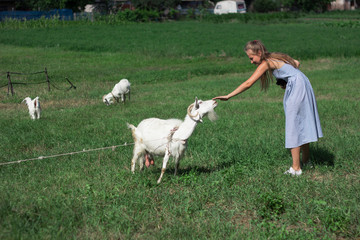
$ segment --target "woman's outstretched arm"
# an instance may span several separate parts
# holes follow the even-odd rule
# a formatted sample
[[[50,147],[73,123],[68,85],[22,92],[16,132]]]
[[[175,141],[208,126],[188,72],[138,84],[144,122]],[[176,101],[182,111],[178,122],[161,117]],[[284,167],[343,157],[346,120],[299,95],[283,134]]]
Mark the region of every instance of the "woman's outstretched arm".
[[[235,90],[227,95],[215,97],[212,99],[216,100],[217,99],[226,101],[231,98],[245,91],[251,87],[265,72],[265,71],[269,69],[268,64],[267,65],[266,61],[263,61],[257,68],[250,78],[237,87]]]

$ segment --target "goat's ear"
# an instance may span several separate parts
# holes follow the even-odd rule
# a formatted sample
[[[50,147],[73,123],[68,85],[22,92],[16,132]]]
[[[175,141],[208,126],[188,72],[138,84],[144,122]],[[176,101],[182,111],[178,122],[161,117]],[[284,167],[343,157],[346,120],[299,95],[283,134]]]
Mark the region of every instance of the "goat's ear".
[[[198,99],[196,96],[195,101],[195,109],[198,109],[199,108]]]

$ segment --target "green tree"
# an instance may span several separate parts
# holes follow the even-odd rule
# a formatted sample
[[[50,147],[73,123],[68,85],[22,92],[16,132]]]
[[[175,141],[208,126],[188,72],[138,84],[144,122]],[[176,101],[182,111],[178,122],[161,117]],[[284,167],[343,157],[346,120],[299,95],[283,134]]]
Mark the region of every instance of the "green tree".
[[[20,0],[15,0],[16,8],[18,10],[36,10],[45,11],[53,9],[65,9],[63,8],[71,9],[76,12],[82,10],[86,6],[84,5],[89,4],[94,2],[94,0],[26,0],[28,1]]]
[[[163,10],[167,8],[174,8],[179,4],[181,3],[181,0],[133,0],[131,1],[135,8],[151,10],[159,10],[159,11]]]
[[[70,9],[71,9],[75,12],[78,12],[84,10],[84,9],[87,4],[91,4],[95,2],[95,0],[66,0],[65,7],[65,8]]]
[[[322,12],[326,11],[328,6],[333,0],[281,0],[283,6],[291,9],[295,9],[307,12],[312,11],[318,12]]]
[[[277,10],[277,6],[275,1],[271,0],[255,0],[253,4],[253,7],[256,12],[260,12],[263,13],[275,11]]]

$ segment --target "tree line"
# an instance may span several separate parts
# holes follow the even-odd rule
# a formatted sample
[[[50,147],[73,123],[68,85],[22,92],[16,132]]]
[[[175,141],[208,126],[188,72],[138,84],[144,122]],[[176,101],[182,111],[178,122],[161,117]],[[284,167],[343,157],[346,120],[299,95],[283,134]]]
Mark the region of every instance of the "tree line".
[[[309,11],[322,12],[326,11],[329,5],[334,0],[245,0],[248,10],[254,12],[271,12],[283,10],[311,12]],[[83,11],[87,4],[94,4],[96,0],[26,0],[28,1],[20,0],[15,0],[15,4],[16,10],[34,10],[45,11],[53,9],[71,9],[75,12]],[[180,0],[132,0],[131,4],[135,9],[151,10],[162,11],[166,9],[177,9],[175,8],[183,2]],[[102,0],[100,3],[107,12],[114,12],[110,10],[119,10],[123,2],[120,2],[112,0]],[[206,0],[201,3],[204,8],[209,8],[221,0],[214,0],[212,1]]]

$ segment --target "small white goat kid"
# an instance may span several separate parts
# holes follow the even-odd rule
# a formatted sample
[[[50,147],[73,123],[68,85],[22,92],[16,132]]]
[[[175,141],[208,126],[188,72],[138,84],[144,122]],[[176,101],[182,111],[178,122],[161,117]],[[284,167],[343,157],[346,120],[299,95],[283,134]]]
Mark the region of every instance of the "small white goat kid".
[[[135,143],[131,163],[131,170],[134,174],[136,162],[138,159],[140,170],[143,170],[145,161],[144,156],[149,155],[147,156],[157,155],[164,156],[162,166],[161,174],[157,182],[160,183],[163,176],[164,175],[169,157],[172,156],[175,162],[175,170],[174,175],[176,175],[179,165],[179,161],[183,156],[187,146],[187,141],[195,129],[198,123],[203,121],[202,119],[206,114],[212,122],[216,120],[217,116],[213,109],[217,106],[217,102],[214,100],[203,101],[196,98],[194,103],[189,106],[187,110],[187,114],[184,121],[177,119],[172,119],[164,120],[156,118],[151,118],[141,121],[137,127],[131,124],[127,123],[127,127],[131,129],[133,138]]]
[[[41,109],[38,95],[37,97],[32,100],[31,99],[30,97],[26,97],[22,102],[26,101],[24,102],[27,104],[29,112],[31,119],[36,120],[34,119],[39,119],[41,114]]]
[[[125,94],[128,94],[129,96],[129,101],[130,99],[130,82],[126,79],[122,79],[116,84],[111,92],[103,96],[103,102],[107,105],[114,103],[114,98],[118,103],[120,98],[123,103],[125,103],[125,98],[126,98]]]

